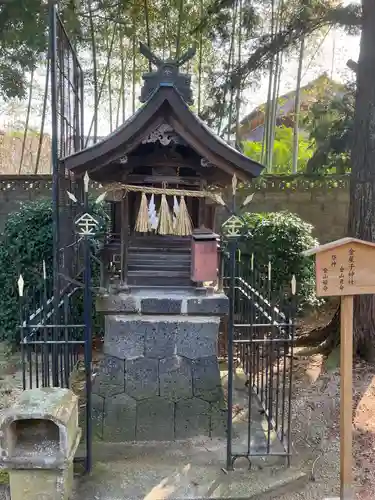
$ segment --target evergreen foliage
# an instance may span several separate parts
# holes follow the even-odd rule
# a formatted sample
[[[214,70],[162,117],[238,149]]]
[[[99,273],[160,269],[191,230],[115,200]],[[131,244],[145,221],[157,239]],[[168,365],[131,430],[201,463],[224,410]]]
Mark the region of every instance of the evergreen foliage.
[[[52,205],[50,200],[45,199],[34,202],[25,203],[21,205],[19,210],[10,214],[6,221],[5,228],[0,241],[0,340],[5,340],[12,344],[18,343],[20,338],[19,321],[19,300],[17,282],[21,273],[24,280],[25,286],[24,290],[25,310],[29,300],[35,300],[36,296],[42,297],[43,283],[43,260],[46,264],[47,283],[51,284],[52,277],[53,249],[52,230],[53,226],[52,211]],[[74,312],[70,314],[76,317],[77,324],[82,323],[82,314],[83,310],[82,293],[78,293],[74,303]],[[95,285],[99,274],[98,265],[92,264],[93,285]],[[93,205],[92,211],[104,221],[104,215],[101,208]],[[94,319],[98,325],[98,321],[94,311]]]
[[[272,274],[271,287],[277,293],[283,289],[290,292],[291,280],[294,274],[297,282],[297,292],[299,306],[317,304],[315,293],[315,271],[312,259],[304,256],[303,252],[319,244],[312,234],[313,227],[298,216],[287,211],[270,213],[247,213],[243,215],[247,225],[243,232],[248,236],[241,245],[241,254],[249,256],[254,253],[254,265],[266,274],[269,262],[271,262]]]

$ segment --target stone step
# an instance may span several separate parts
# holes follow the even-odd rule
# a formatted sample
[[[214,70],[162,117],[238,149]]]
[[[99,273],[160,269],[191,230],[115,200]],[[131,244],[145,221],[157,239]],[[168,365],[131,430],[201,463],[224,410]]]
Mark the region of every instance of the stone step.
[[[159,294],[158,299],[161,300],[163,299],[163,295],[167,296],[171,294],[173,295],[178,294],[183,294],[184,296],[189,295],[189,296],[196,295],[201,296],[201,294],[198,294],[196,287],[191,285],[184,286],[165,286],[161,285],[147,286],[147,291],[157,293]],[[145,286],[140,286],[134,285],[130,288],[137,294],[145,290]],[[160,294],[161,291],[164,294]]]

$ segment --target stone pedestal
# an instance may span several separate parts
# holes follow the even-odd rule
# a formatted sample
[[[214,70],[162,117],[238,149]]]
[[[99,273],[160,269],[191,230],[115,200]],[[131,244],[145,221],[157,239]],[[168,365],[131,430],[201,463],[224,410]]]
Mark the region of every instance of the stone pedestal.
[[[12,500],[67,500],[70,496],[73,485],[73,461],[81,436],[81,431],[78,426],[78,399],[69,389],[51,388],[43,388],[23,392],[16,406],[6,411],[1,417],[0,426],[1,466],[9,471],[11,496]]]
[[[9,475],[11,498],[13,500],[69,500],[73,487],[73,461],[64,470],[10,470]]]
[[[202,436],[224,435],[226,417],[219,369],[217,359],[217,344],[220,316],[226,313],[228,302],[224,295],[197,298],[188,294],[176,296],[156,295],[144,291],[136,295],[119,295],[106,298],[101,307],[107,311],[104,345],[105,356],[93,387],[93,394],[95,435],[107,441],[126,441],[171,440]]]

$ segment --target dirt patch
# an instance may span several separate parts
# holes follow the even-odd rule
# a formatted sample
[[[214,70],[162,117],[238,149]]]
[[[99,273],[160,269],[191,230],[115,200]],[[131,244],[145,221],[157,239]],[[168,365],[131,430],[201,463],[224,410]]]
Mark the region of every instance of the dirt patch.
[[[301,465],[311,478],[311,483],[303,492],[280,497],[280,500],[319,500],[339,495],[340,456],[340,367],[328,368],[329,363],[319,355],[309,358],[295,359],[294,380],[294,397],[292,405],[292,428],[294,463]],[[369,500],[375,498],[375,367],[361,361],[355,361],[353,373],[354,380],[353,409],[353,463],[356,500]]]
[[[328,358],[318,355],[307,357],[296,357],[294,361],[294,395],[292,405],[292,430],[294,461],[301,465],[310,476],[312,482],[304,491],[293,495],[282,496],[279,500],[322,500],[326,498],[339,496],[340,467],[340,383],[339,350],[335,350]],[[355,359],[353,370],[353,464],[356,500],[374,500],[375,494],[375,366]],[[329,301],[322,308],[299,321],[296,333],[305,334],[315,328],[323,326],[329,322],[335,312],[338,305],[337,301]]]

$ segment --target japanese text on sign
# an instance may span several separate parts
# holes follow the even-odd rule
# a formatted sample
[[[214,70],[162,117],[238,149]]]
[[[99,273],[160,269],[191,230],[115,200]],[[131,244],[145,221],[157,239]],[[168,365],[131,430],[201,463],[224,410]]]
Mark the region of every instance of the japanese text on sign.
[[[349,263],[348,282],[350,285],[354,285],[355,269],[355,254],[354,256],[355,250],[351,248],[350,248],[348,254],[349,252],[349,257],[348,261]]]
[[[328,269],[324,267],[323,272],[322,280],[323,290],[326,292],[328,289]]]
[[[341,291],[344,289],[344,278],[345,280],[344,271],[345,270],[344,266],[341,265],[340,269],[339,282],[339,287]]]

